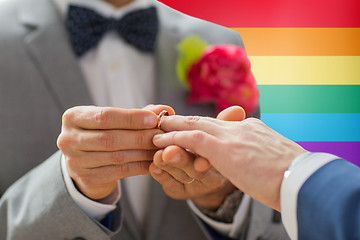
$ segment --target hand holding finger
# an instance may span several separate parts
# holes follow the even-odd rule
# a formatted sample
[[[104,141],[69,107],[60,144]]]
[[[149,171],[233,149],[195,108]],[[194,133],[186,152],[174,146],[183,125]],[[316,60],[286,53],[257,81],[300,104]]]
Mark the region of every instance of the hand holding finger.
[[[58,146],[65,156],[67,167],[71,176],[80,190],[86,195],[91,198],[96,199],[104,197],[111,192],[117,180],[125,177],[149,173],[148,168],[154,152],[150,153],[155,147],[152,142],[153,136],[162,131],[155,129],[157,122],[157,116],[155,112],[165,109],[172,114],[174,113],[170,107],[164,106],[154,106],[149,110],[144,109],[142,110],[133,109],[133,110],[114,108],[105,108],[90,106],[81,106],[70,109],[64,113],[62,131],[58,139]]]
[[[197,171],[194,167],[193,161],[196,156],[177,146],[169,146],[163,150],[159,150],[154,156],[154,161],[150,167],[150,173],[163,187],[164,191],[171,197],[177,199],[192,199],[197,205],[207,209],[215,209],[218,207],[229,192],[234,190],[234,188],[223,176],[213,169],[207,169],[207,171],[201,172]]]
[[[175,115],[175,113],[174,109],[169,106],[165,105],[156,105],[150,104],[143,108],[143,110],[145,110],[150,111],[156,114],[157,115],[161,113],[161,112],[165,110],[169,115],[170,116]]]
[[[217,119],[227,121],[241,121],[245,119],[246,115],[244,109],[238,106],[234,106],[226,109],[222,111],[218,114]],[[210,163],[206,158],[198,156],[194,161],[194,167],[197,171],[201,172],[205,171],[209,168],[211,164]]]
[[[200,180],[199,172],[195,171],[192,166],[192,162],[195,157],[194,155],[176,146],[170,146],[161,151],[161,156],[154,158],[154,164],[158,167],[165,171],[175,178],[175,179],[184,184],[189,182],[196,178],[196,179]]]

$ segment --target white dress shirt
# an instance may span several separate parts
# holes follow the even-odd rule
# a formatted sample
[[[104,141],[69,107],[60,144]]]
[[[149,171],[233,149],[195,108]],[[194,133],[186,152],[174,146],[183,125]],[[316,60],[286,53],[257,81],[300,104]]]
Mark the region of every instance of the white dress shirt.
[[[94,103],[99,106],[109,106],[125,108],[141,108],[154,101],[155,85],[155,67],[154,58],[151,53],[143,53],[127,43],[115,32],[109,32],[103,37],[98,46],[92,49],[79,59],[78,62]],[[62,169],[66,185],[70,194],[80,208],[89,216],[96,219],[100,219],[116,208],[116,204],[119,200],[121,196],[120,180],[116,189],[111,195],[99,202],[93,201],[87,198],[76,189],[70,177],[63,156],[62,161]],[[149,7],[152,3],[152,0],[136,0],[126,6],[119,8],[115,8],[104,1],[100,0],[54,0],[54,1],[64,19],[69,4],[87,7],[96,11],[106,17],[113,17],[118,18],[130,11],[139,8]],[[144,176],[137,176],[124,179],[127,190],[130,203],[137,220],[142,223],[145,218],[150,176],[146,175]],[[235,236],[243,221],[245,214],[249,207],[249,197],[245,197],[242,201],[241,206],[235,216],[233,224],[226,224],[214,221],[209,218],[200,212],[195,205],[188,201],[190,207],[194,212],[198,216],[214,228],[223,233],[231,236]]]
[[[97,47],[93,48],[78,60],[79,65],[82,71],[85,81],[95,105],[100,106],[109,106],[125,108],[142,108],[149,103],[154,102],[155,71],[153,53],[143,53],[127,43],[114,31],[106,34],[101,40]],[[54,0],[64,20],[67,13],[68,4],[87,7],[91,9],[96,9],[97,12],[105,17],[121,18],[124,14],[135,9],[149,7],[152,2],[145,0],[137,0],[121,8],[115,8],[104,1],[100,0]],[[120,186],[118,186],[116,193],[118,197],[114,199],[113,195],[109,198],[104,199],[103,203],[109,204],[100,204],[84,197],[81,193],[77,192],[70,178],[65,178],[69,190],[73,197],[81,208],[91,217],[99,219],[116,208],[116,203],[120,197]],[[148,191],[149,176],[139,176],[125,179],[126,188],[130,189],[128,196],[136,217],[141,223],[144,217]],[[63,171],[67,172],[66,165],[63,160]],[[64,174],[68,177],[68,173]]]
[[[282,219],[284,225],[291,239],[296,240],[298,239],[297,207],[297,201],[299,192],[301,188],[308,178],[315,172],[320,168],[326,164],[338,158],[338,157],[330,154],[324,153],[312,153],[308,152],[299,156],[293,160],[288,170],[284,172],[284,177],[282,182],[280,194],[281,207]]]

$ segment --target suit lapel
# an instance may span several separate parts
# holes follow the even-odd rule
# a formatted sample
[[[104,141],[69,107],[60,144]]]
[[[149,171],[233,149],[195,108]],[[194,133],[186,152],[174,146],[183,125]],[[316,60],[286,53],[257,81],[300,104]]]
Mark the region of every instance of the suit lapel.
[[[149,240],[156,240],[158,232],[164,229],[161,229],[162,225],[163,215],[164,215],[166,206],[169,199],[165,194],[163,190],[161,185],[153,179],[151,177],[151,189],[149,198],[147,218],[146,225],[146,239]]]
[[[155,64],[156,68],[155,75],[156,82],[155,93],[156,98],[154,103],[165,104],[174,107],[169,101],[169,96],[173,91],[174,88],[169,89],[169,82],[171,85],[171,79],[173,79],[175,66],[174,61],[176,52],[174,48],[177,38],[176,29],[168,29],[168,27],[161,22],[163,18],[158,11],[159,15],[160,24],[155,53]],[[150,240],[156,240],[158,233],[161,229],[163,216],[164,215],[166,206],[169,199],[164,192],[161,185],[152,178],[151,179],[148,207],[147,206],[148,211],[146,215],[146,220],[145,239]],[[175,96],[171,99],[177,99],[179,103],[181,100]],[[177,92],[179,92],[179,88],[177,88]],[[166,93],[163,91],[166,90]]]
[[[156,103],[169,105],[174,108],[177,114],[184,115],[193,115],[214,116],[215,110],[213,104],[189,104],[185,101],[188,95],[188,91],[182,84],[178,78],[176,72],[176,66],[178,57],[178,53],[176,48],[178,43],[184,38],[194,33],[190,30],[186,24],[187,28],[183,27],[184,23],[178,22],[177,18],[174,18],[174,11],[157,2],[156,4],[158,8],[160,27],[159,35],[157,41],[156,55],[157,85],[156,87],[157,91],[155,96],[157,96]]]
[[[127,196],[128,196],[126,188],[124,181],[121,181],[121,186],[122,196],[120,202],[121,200],[121,206],[124,213],[124,223],[131,234],[134,238],[135,240],[139,240],[142,239],[143,232],[141,227],[137,220],[136,220],[129,201]]]
[[[161,4],[156,3],[158,9],[160,25],[155,54],[156,77],[155,77],[157,86],[156,87],[155,100],[157,104],[165,104],[173,107],[178,114],[188,114],[197,115],[201,113],[209,116],[213,115],[214,110],[212,106],[207,112],[204,105],[200,106],[190,105],[186,104],[186,99],[188,92],[178,79],[176,73],[176,63],[178,55],[176,47],[183,37],[178,24],[172,24],[167,21],[172,17],[167,15],[169,11],[158,5]],[[151,240],[156,240],[159,232],[165,230],[161,229],[166,207],[170,199],[167,197],[159,183],[152,179],[151,180],[151,187],[149,199],[149,203],[147,217],[147,222],[145,234],[146,239]]]
[[[274,210],[273,210],[254,200],[253,199],[252,203],[249,229],[247,233],[247,239],[257,239],[266,233],[267,230],[271,224],[274,212]]]
[[[19,5],[19,21],[32,31],[24,38],[24,42],[27,47],[28,51],[35,63],[38,67],[39,71],[43,73],[45,83],[51,93],[62,111],[75,105],[91,104],[92,102],[77,62],[75,58],[68,40],[64,25],[55,7],[51,1],[41,0],[29,0],[25,1],[21,1],[21,5]]]
[[[177,54],[176,49],[176,45],[181,39],[178,33],[178,28],[170,26],[165,22],[161,21],[167,16],[162,16],[160,11],[159,11],[160,28],[157,40],[157,45],[155,54],[156,68],[156,85],[156,102],[162,104],[166,104],[172,107],[177,108],[184,104],[183,100],[186,93],[185,89],[177,79],[176,72],[175,73]],[[185,91],[180,91],[183,89]]]

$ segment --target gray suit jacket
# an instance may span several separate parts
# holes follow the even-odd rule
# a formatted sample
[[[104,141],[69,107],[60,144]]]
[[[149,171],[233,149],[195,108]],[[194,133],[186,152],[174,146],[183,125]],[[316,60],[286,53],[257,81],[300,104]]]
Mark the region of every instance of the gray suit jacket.
[[[184,201],[172,200],[164,194],[159,184],[153,181],[148,202],[149,211],[146,229],[142,230],[135,220],[124,192],[118,207],[114,214],[114,232],[108,230],[98,222],[91,219],[79,209],[67,192],[60,167],[60,152],[56,152],[56,139],[61,129],[61,115],[66,109],[76,105],[93,104],[69,43],[65,29],[57,11],[50,0],[7,0],[0,3],[0,122],[1,129],[0,140],[0,195],[6,191],[0,202],[0,239],[75,239],[79,237],[86,239],[123,239],[127,240],[144,239],[191,239],[198,240],[211,238],[202,223],[194,216]],[[168,8],[160,3],[156,3],[161,23],[155,55],[157,66],[157,102],[173,106],[178,114],[215,116],[214,106],[208,105],[187,105],[185,101],[187,92],[176,78],[175,68],[177,54],[175,46],[180,40],[191,34],[196,34],[211,43],[229,43],[242,45],[242,41],[236,33],[228,29],[186,16]],[[258,203],[253,202],[247,239],[256,239],[260,236],[270,239],[287,239],[281,224],[272,221],[273,211]]]

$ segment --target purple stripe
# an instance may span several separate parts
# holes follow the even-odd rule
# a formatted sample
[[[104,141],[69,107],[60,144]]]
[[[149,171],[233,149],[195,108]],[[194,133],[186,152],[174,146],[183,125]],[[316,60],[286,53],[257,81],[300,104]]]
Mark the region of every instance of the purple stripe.
[[[357,165],[358,166],[360,166],[360,142],[296,142],[299,144],[307,150],[313,152],[324,152],[333,154],[349,161]]]

